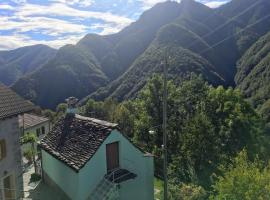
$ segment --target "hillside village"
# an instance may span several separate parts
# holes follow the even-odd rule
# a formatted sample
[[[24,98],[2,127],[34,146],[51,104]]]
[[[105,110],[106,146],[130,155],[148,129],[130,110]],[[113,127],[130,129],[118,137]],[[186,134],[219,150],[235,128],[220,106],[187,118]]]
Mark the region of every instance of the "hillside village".
[[[67,99],[67,103],[68,107],[65,116],[50,129],[50,124],[46,118],[40,117],[30,113],[34,111],[35,107],[32,103],[23,99],[5,86],[1,85],[0,89],[1,137],[1,181],[1,196],[5,199],[60,199],[64,200],[71,199],[75,200],[92,199],[153,199],[154,189],[154,179],[153,156],[132,143],[129,138],[121,133],[117,127],[119,125],[96,119],[87,117],[76,114],[76,108],[77,98],[71,98]],[[24,154],[28,152],[28,148],[36,152],[30,162],[35,163],[29,166],[23,162],[29,156]],[[29,144],[22,142],[26,137],[32,134],[36,137],[35,144]],[[34,165],[35,170],[30,175],[29,172]],[[26,181],[30,181],[28,185],[24,186]]]
[[[100,20],[108,21],[118,29],[115,20],[129,21],[127,25],[116,32],[108,34],[94,33],[88,30],[76,43],[62,45],[57,49],[41,44],[29,46],[24,45],[14,49],[0,50],[0,200],[225,200],[270,200],[270,74],[270,0],[228,0],[220,1],[204,0],[160,1],[156,5],[146,6],[146,1],[135,1],[122,2],[121,5],[144,5],[139,11],[134,8],[129,12],[138,11],[141,15],[131,19],[110,12],[114,9],[120,12],[127,11],[129,7],[120,8],[120,4],[115,3],[110,6],[104,3],[102,12],[96,7],[100,2],[94,1],[53,1],[43,2],[28,0],[20,2],[8,0],[6,4],[0,3],[0,22],[9,19],[12,23],[5,22],[3,27],[0,26],[0,43],[3,34],[9,34],[18,27],[17,21],[31,19],[31,28],[36,20],[43,21],[48,10],[50,20],[46,20],[47,25],[41,29],[43,34],[30,30],[28,38],[49,34],[52,37],[66,37],[74,31],[67,22],[73,23],[78,30],[85,26],[85,20],[94,27],[103,11],[107,15]],[[52,19],[64,25],[53,27],[63,32],[64,35],[47,31]],[[65,16],[60,18],[59,8]],[[98,29],[106,29],[106,23]]]

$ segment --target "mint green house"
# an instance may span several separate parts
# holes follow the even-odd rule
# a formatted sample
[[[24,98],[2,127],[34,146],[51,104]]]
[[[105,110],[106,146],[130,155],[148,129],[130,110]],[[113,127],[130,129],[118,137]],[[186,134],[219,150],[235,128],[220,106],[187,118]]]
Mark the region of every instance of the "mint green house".
[[[67,197],[64,199],[81,200],[116,199],[121,200],[154,200],[154,189],[153,185],[154,173],[153,158],[151,154],[146,154],[139,148],[133,145],[126,136],[121,133],[117,128],[117,124],[115,124],[91,118],[84,117],[76,114],[68,113],[65,118],[59,121],[54,127],[42,140],[40,144],[42,157],[43,180],[50,186],[58,190],[61,194]]]

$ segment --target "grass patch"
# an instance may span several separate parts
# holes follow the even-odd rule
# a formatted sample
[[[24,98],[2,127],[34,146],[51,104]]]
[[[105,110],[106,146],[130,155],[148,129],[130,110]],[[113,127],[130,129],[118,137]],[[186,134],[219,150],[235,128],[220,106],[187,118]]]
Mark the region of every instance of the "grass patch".
[[[154,199],[157,200],[163,200],[163,181],[161,179],[155,178],[154,181]]]

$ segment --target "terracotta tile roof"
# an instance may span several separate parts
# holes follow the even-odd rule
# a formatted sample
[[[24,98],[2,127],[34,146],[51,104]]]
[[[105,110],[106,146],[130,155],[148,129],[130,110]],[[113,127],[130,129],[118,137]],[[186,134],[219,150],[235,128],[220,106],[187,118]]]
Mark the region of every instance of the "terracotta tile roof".
[[[10,117],[21,114],[25,112],[28,112],[34,109],[34,105],[29,101],[27,101],[25,100],[10,89],[7,87],[1,84],[0,85],[0,119],[2,119]]]
[[[27,129],[38,125],[49,121],[49,119],[47,118],[35,115],[29,114],[26,113],[26,114],[20,116],[19,119],[19,125],[20,127],[24,127],[24,129]]]
[[[91,118],[83,117],[79,115],[72,116],[68,114],[66,117],[57,122],[52,131],[47,134],[41,141],[40,144],[41,148],[76,171],[79,171],[92,157],[110,134],[112,130],[117,128],[117,124],[107,122]]]

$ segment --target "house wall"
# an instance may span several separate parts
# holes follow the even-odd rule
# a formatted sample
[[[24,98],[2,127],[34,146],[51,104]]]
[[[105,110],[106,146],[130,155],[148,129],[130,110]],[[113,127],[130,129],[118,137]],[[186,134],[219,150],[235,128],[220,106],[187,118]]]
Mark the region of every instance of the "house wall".
[[[45,135],[42,135],[42,134],[39,136],[39,140],[41,140],[50,130],[50,122],[48,121],[43,123],[42,123],[32,127],[28,128],[24,130],[24,134],[31,133],[36,133],[36,131],[39,127],[40,131],[40,133],[42,133],[41,130],[41,129],[44,125],[45,129]]]
[[[79,188],[78,181],[79,175],[73,170],[62,162],[56,159],[52,156],[43,150],[42,151],[42,164],[43,172],[45,173],[44,180],[48,185],[51,185],[56,184],[69,198],[73,200],[77,200],[78,199],[77,194],[78,196],[78,186]]]
[[[16,195],[17,199],[18,199],[22,196],[23,186],[22,169],[21,165],[21,161],[20,142],[19,143],[20,137],[20,133],[18,117],[11,117],[13,118],[9,118],[2,120],[0,120],[0,139],[4,139],[6,142],[6,157],[2,160],[0,162],[0,199],[4,198],[3,197],[3,190],[1,190],[3,187],[3,178],[9,175],[13,174],[15,175],[15,179],[16,189],[17,190]]]
[[[106,140],[95,154],[91,160],[81,170],[79,174],[79,196],[78,200],[85,200],[96,187],[97,185],[102,179],[107,172],[106,155],[106,144],[115,142],[119,142],[119,157],[120,167],[128,170],[136,174],[137,176],[136,178],[122,183],[120,186],[120,200],[153,200],[154,198],[153,193],[154,195],[154,175],[153,156],[146,156],[138,149],[131,144],[122,134],[115,130],[114,130]]]
[[[73,200],[86,200],[102,179],[107,172],[106,155],[106,144],[115,142],[119,142],[119,157],[120,167],[128,170],[138,175],[136,178],[125,182],[120,185],[120,200],[153,200],[154,188],[154,175],[153,156],[146,156],[129,142],[122,134],[115,130],[110,135],[104,142],[88,163],[77,173],[66,165],[49,154],[42,150],[42,162],[43,170],[46,174],[55,184]]]
[[[24,130],[24,134],[31,133],[35,133],[36,135],[36,131],[39,127],[41,132],[41,129],[44,125],[45,129],[45,134],[43,135],[41,134],[38,139],[40,141],[50,130],[50,122],[48,121],[32,127]],[[29,143],[25,144],[24,143],[21,147],[22,149],[22,153],[27,151],[28,150],[32,148],[31,144]],[[35,146],[36,148],[36,145]]]

